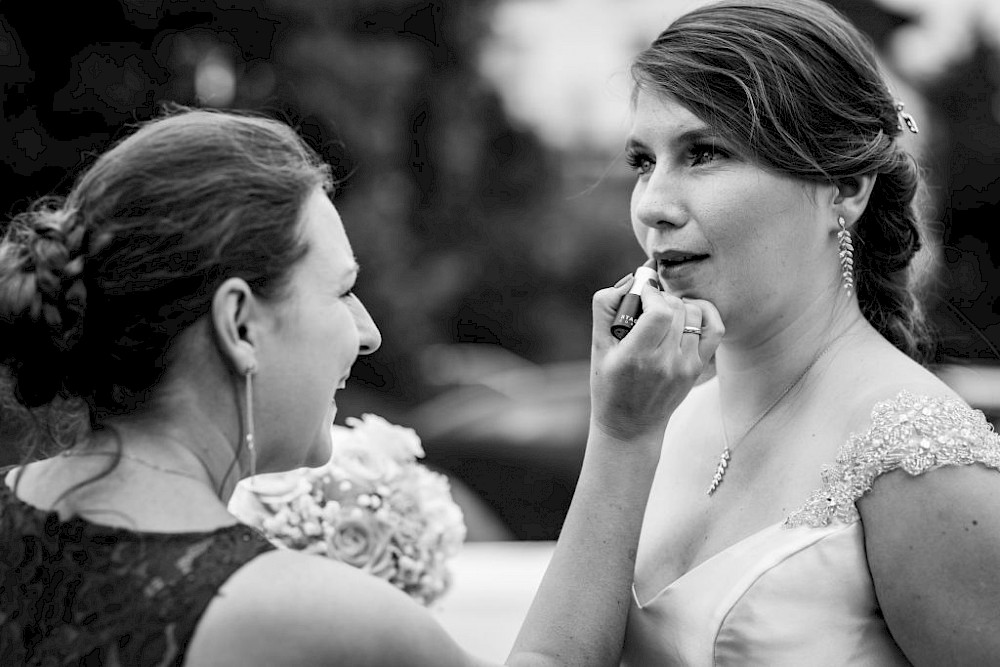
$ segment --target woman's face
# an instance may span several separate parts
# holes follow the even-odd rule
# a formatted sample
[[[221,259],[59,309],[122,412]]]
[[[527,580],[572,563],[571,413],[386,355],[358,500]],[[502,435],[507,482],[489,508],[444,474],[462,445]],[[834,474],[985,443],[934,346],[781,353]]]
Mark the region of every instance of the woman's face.
[[[631,201],[631,222],[637,239],[647,255],[658,260],[658,271],[664,287],[677,296],[707,299],[716,305],[726,325],[728,339],[740,336],[755,322],[770,322],[777,326],[794,309],[796,301],[815,300],[821,285],[829,284],[828,262],[836,263],[836,249],[823,222],[824,211],[820,210],[821,187],[770,172],[759,167],[673,98],[639,90],[627,147],[628,161],[638,175]]]
[[[256,424],[259,442],[276,442],[277,446],[261,452],[260,471],[280,470],[303,465],[315,466],[326,462],[330,455],[330,427],[336,414],[335,393],[343,386],[358,355],[372,353],[381,345],[380,333],[362,303],[352,292],[358,268],[338,212],[322,189],[317,188],[304,204],[301,215],[302,232],[310,250],[293,271],[289,297],[275,306],[274,325],[262,351],[267,363],[260,364],[257,380],[258,390]]]

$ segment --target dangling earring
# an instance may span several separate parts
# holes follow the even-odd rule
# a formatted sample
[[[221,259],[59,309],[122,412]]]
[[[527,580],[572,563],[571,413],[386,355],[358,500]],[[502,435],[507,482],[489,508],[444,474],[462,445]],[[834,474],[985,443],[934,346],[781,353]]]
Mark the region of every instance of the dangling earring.
[[[844,216],[838,216],[838,223],[841,229],[838,233],[839,257],[842,270],[842,287],[850,293],[854,290],[854,249],[852,237],[846,226],[846,222]]]
[[[244,443],[249,455],[249,471],[251,479],[256,473],[256,448],[254,431],[253,412],[253,397],[252,378],[257,369],[253,366],[249,366],[245,372],[245,388],[244,423],[243,427],[244,437]]]

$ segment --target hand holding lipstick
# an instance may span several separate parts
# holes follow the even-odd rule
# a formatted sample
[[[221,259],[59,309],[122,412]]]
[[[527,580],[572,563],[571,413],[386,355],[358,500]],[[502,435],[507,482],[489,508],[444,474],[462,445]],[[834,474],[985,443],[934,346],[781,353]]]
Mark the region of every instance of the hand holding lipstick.
[[[593,300],[593,332],[591,370],[592,424],[613,437],[627,439],[652,431],[662,432],[670,415],[687,394],[714,354],[724,332],[721,317],[713,304],[699,299],[682,299],[659,289],[658,279],[651,283],[646,271],[652,272],[651,261],[613,287],[598,291]],[[631,324],[620,337],[613,326],[625,327]],[[693,333],[693,329],[701,329],[700,336]]]
[[[641,266],[636,269],[632,285],[627,293],[622,299],[610,329],[613,336],[618,339],[624,338],[633,327],[641,312],[641,292],[643,285],[647,282],[658,290],[660,289],[659,280],[655,271],[655,263],[654,259],[649,259]]]

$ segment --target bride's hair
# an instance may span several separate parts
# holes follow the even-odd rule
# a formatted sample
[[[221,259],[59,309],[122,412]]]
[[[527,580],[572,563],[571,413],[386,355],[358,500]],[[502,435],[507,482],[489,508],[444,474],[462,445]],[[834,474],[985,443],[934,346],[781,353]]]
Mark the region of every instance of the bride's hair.
[[[863,314],[882,335],[914,359],[926,363],[932,355],[932,337],[918,295],[925,281],[912,260],[927,238],[914,202],[923,185],[916,161],[899,143],[901,118],[871,44],[844,16],[817,0],[723,0],[696,9],[675,20],[631,65],[636,94],[640,89],[672,96],[734,144],[743,147],[767,169],[808,181],[833,182],[865,174],[878,174],[867,208],[852,230],[855,240],[855,287]]]
[[[27,408],[49,405],[58,396],[85,403],[92,429],[106,416],[130,412],[148,401],[169,360],[171,343],[181,331],[208,312],[215,289],[227,277],[242,277],[261,298],[282,298],[291,269],[307,251],[298,223],[301,207],[315,187],[333,188],[329,168],[285,123],[249,115],[178,107],[143,125],[100,157],[81,175],[66,198],[45,198],[10,221],[0,245],[0,359],[17,400]]]

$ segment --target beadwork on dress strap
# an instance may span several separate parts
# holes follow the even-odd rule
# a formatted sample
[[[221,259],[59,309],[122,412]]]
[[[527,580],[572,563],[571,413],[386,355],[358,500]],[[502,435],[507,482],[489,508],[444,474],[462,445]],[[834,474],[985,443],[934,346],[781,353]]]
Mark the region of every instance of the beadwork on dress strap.
[[[854,503],[868,493],[879,476],[895,469],[901,469],[914,476],[945,465],[965,465],[979,463],[1000,471],[1000,437],[980,410],[974,410],[961,401],[954,398],[919,396],[903,390],[892,400],[879,402],[873,409],[871,428],[863,435],[852,435],[841,449],[834,464],[825,468],[822,473],[822,487],[813,493],[801,507],[786,518],[785,527],[807,526],[819,527],[828,525],[832,522],[852,523],[860,519]]]

